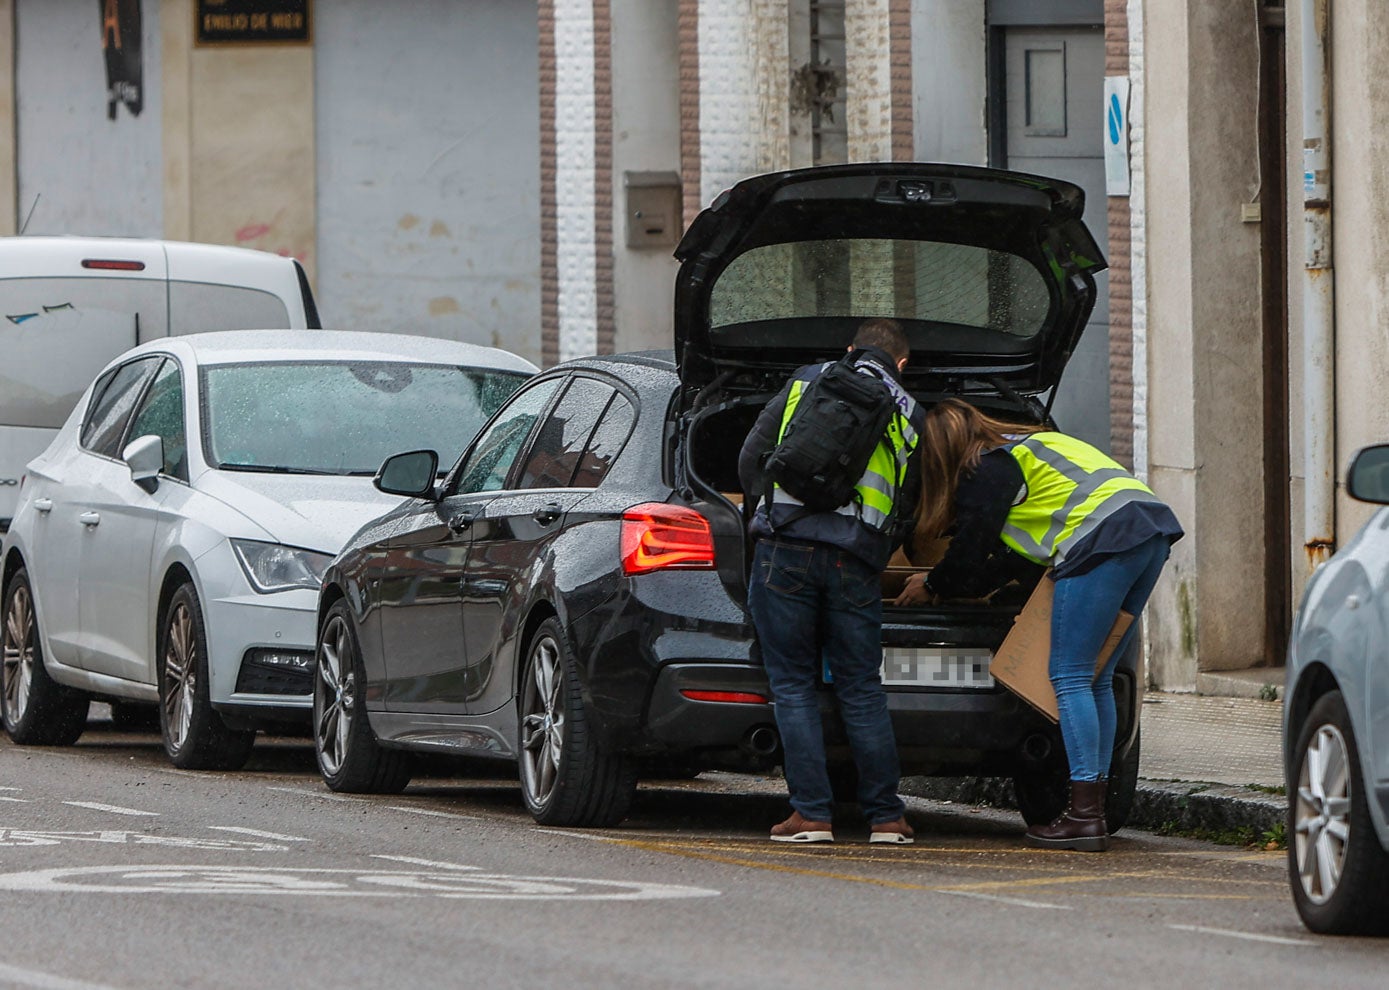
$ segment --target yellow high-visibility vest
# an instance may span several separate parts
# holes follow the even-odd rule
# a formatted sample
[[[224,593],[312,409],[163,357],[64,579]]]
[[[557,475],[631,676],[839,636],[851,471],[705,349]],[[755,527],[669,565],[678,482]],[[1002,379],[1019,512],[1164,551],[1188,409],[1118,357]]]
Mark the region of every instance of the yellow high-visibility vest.
[[[1116,462],[1086,442],[1054,431],[1030,435],[1007,448],[1021,469],[1026,483],[1018,501],[1011,508],[1000,536],[1009,547],[1040,565],[1060,563],[1070,549],[1122,506],[1136,502],[1162,503],[1149,488]]]
[[[920,437],[910,421],[916,407],[916,401],[892,380],[884,378],[884,382],[897,401],[898,408],[890,420],[884,436],[885,442],[877,445],[862,476],[855,486],[855,499],[833,511],[840,514],[858,518],[868,526],[881,531],[887,530],[891,521],[897,491],[904,480],[908,461]],[[792,382],[777,437],[780,442],[809,382],[798,380]],[[775,484],[772,496],[773,503],[799,506],[804,504]]]

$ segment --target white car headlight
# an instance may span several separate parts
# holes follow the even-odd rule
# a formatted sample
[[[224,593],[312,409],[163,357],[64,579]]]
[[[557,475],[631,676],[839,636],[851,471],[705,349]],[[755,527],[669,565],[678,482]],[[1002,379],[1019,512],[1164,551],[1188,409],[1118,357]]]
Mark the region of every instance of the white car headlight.
[[[231,545],[242,568],[254,590],[263,594],[300,588],[318,589],[324,573],[334,557],[326,554],[270,543],[232,539]]]

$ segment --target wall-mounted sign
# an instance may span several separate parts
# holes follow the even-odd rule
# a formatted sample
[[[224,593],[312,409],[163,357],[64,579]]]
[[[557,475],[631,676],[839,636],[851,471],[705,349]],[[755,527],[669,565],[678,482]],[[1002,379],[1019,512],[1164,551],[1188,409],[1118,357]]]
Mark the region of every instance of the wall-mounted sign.
[[[196,0],[195,39],[197,45],[252,44],[307,44],[311,42],[311,0]]]
[[[124,104],[132,115],[138,117],[143,107],[142,60],[142,22],[140,0],[101,0],[102,42],[106,73],[108,119],[116,120],[118,106]]]
[[[1106,191],[1108,196],[1129,196],[1131,187],[1129,157],[1129,104],[1130,82],[1126,76],[1105,77],[1104,84],[1104,159],[1106,175]]]

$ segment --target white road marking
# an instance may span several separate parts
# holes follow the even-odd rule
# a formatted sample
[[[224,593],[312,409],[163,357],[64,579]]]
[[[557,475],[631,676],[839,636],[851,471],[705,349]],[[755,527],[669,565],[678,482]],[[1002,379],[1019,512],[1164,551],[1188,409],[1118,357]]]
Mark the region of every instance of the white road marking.
[[[339,795],[328,791],[308,790],[300,788],[269,786],[267,790],[275,791],[324,800],[342,802],[356,802],[362,799]]]
[[[214,837],[185,837],[116,830],[64,831],[0,828],[0,847],[50,846],[77,842],[84,843],[139,845],[152,845],[209,850],[226,850],[260,852],[267,851],[286,851],[288,847],[272,843]]]
[[[291,842],[304,842],[311,841],[307,838],[282,834],[243,827],[227,826],[208,826],[209,829],[246,835],[273,840]]]
[[[386,806],[391,810],[433,817],[474,821],[481,820],[479,816],[465,815],[407,806]]]
[[[536,828],[532,830],[539,833],[607,843],[621,843],[622,839],[601,835],[587,834],[571,830]]]
[[[7,786],[0,786],[0,791],[18,791],[21,789],[19,788]]]
[[[1010,905],[1038,909],[1073,910],[1073,906],[1033,901],[1023,899],[965,891],[953,891],[947,890],[940,893],[956,896],[1002,903]]]
[[[177,866],[164,864],[60,868],[0,874],[0,891],[132,894],[189,894],[292,895],[350,897],[430,897],[449,899],[600,901],[628,901],[696,898],[720,896],[720,891],[683,885],[570,877],[537,877],[444,870],[360,870],[305,868],[237,867],[202,865]]]
[[[1194,925],[1170,924],[1166,926],[1175,930],[1228,937],[1239,939],[1273,944],[1297,946],[1317,944],[1314,940],[1299,939],[1280,936],[1268,935]]]
[[[61,802],[71,806],[92,810],[100,811],[127,816],[138,817],[143,816],[158,817],[160,813],[92,802],[72,801]]]
[[[0,801],[3,801],[15,803],[29,803],[29,799],[16,798],[5,796],[0,796]]]
[[[382,854],[371,854],[371,858],[406,863],[413,865],[450,870],[467,871],[477,871],[478,867],[461,864],[435,861],[413,857]]]
[[[114,990],[108,985],[91,983],[62,977],[51,974],[0,963],[0,980],[13,985],[36,988],[40,990]]]

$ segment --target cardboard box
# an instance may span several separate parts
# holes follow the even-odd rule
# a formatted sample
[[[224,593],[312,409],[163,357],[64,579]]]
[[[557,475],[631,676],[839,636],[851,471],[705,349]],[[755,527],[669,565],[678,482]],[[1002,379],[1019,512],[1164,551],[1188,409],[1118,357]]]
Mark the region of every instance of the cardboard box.
[[[1054,583],[1048,574],[1041,579],[991,663],[989,672],[996,680],[1054,722],[1059,720],[1056,698],[1048,674],[1052,607]],[[1121,611],[1100,652],[1096,665],[1096,673],[1105,664],[1135,618],[1129,613]]]

